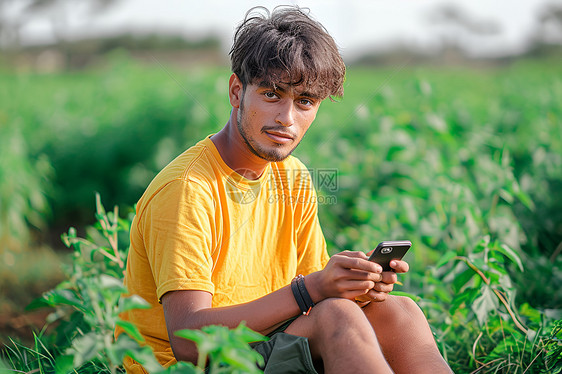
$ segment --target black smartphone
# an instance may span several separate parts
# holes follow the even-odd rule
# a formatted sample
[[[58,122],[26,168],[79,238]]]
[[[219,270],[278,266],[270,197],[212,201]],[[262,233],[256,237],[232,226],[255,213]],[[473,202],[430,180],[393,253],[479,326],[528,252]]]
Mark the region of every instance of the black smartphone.
[[[390,271],[394,270],[390,267],[390,261],[394,259],[399,260],[403,258],[403,257],[410,248],[412,244],[411,242],[406,240],[400,241],[384,241],[379,243],[371,255],[368,260],[375,262],[382,266],[383,271]]]

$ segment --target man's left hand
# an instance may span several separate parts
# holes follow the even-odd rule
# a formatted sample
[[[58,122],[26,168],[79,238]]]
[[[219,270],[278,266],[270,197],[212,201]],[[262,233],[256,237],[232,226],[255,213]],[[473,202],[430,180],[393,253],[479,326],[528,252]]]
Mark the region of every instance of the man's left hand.
[[[405,273],[409,270],[409,266],[407,262],[400,260],[391,260],[390,265],[395,271],[387,271],[382,273],[382,279],[380,282],[376,282],[374,287],[365,294],[355,298],[361,306],[365,306],[368,301],[381,302],[385,300],[393,289],[394,285],[397,281],[397,273]]]

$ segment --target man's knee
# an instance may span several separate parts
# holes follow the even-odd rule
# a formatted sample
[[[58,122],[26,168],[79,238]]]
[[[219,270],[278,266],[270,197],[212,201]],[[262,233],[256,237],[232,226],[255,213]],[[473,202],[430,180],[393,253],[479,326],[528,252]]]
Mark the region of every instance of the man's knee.
[[[344,321],[348,319],[360,319],[364,317],[360,307],[353,301],[342,298],[328,298],[318,303],[311,311],[311,315],[315,315],[322,321],[332,320],[333,321]]]
[[[337,334],[338,335],[356,332],[362,334],[365,329],[372,331],[369,321],[359,306],[353,301],[341,298],[329,298],[320,302],[311,310],[310,317],[314,318],[316,329],[320,334],[325,335]]]
[[[389,295],[390,297],[400,309],[404,311],[408,315],[412,317],[416,317],[423,316],[423,313],[418,305],[412,299],[408,297],[402,296]]]
[[[370,320],[385,324],[397,324],[401,325],[425,321],[425,317],[422,311],[416,303],[409,297],[390,295],[385,301],[379,303],[371,302],[364,310]]]
[[[329,345],[349,344],[351,342],[370,342],[375,345],[376,339],[375,334],[369,321],[359,306],[353,301],[341,298],[328,298],[318,303],[312,310],[309,316],[315,320],[315,330],[312,336],[312,344],[325,350]]]

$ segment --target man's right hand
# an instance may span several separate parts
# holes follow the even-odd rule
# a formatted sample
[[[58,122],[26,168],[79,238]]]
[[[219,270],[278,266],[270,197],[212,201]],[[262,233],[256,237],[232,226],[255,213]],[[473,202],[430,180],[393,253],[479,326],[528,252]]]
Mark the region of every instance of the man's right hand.
[[[332,256],[323,270],[310,274],[305,277],[305,282],[308,290],[314,302],[318,302],[327,298],[334,297],[344,298],[352,300],[356,297],[365,294],[375,287],[375,283],[382,281],[382,267],[374,262],[369,261],[365,253],[357,251],[343,251]]]

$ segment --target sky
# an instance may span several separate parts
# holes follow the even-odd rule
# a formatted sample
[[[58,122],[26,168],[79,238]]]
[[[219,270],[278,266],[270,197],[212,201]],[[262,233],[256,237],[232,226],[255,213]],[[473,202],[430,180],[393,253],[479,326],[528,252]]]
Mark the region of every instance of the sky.
[[[499,33],[482,37],[446,27],[429,19],[439,6],[453,2],[444,0],[396,0],[392,1],[372,0],[319,0],[267,1],[239,0],[235,1],[215,0],[196,1],[188,0],[120,0],[108,9],[94,17],[90,9],[84,6],[86,2],[64,1],[61,8],[51,16],[60,17],[62,13],[67,23],[66,34],[73,38],[101,35],[113,35],[123,31],[132,31],[139,34],[153,32],[178,33],[192,38],[210,33],[219,36],[225,49],[230,45],[234,28],[244,17],[247,10],[254,6],[263,5],[270,9],[280,4],[293,4],[310,8],[312,16],[324,25],[337,42],[344,56],[351,56],[370,50],[389,49],[398,45],[416,46],[423,51],[439,47],[443,37],[460,41],[469,54],[475,56],[490,56],[515,53],[524,49],[529,36],[536,25],[536,14],[546,3],[562,5],[562,0],[455,0],[454,4],[472,19],[496,23]],[[28,44],[42,43],[52,41],[52,23],[45,17],[32,19],[21,29],[22,40]]]

